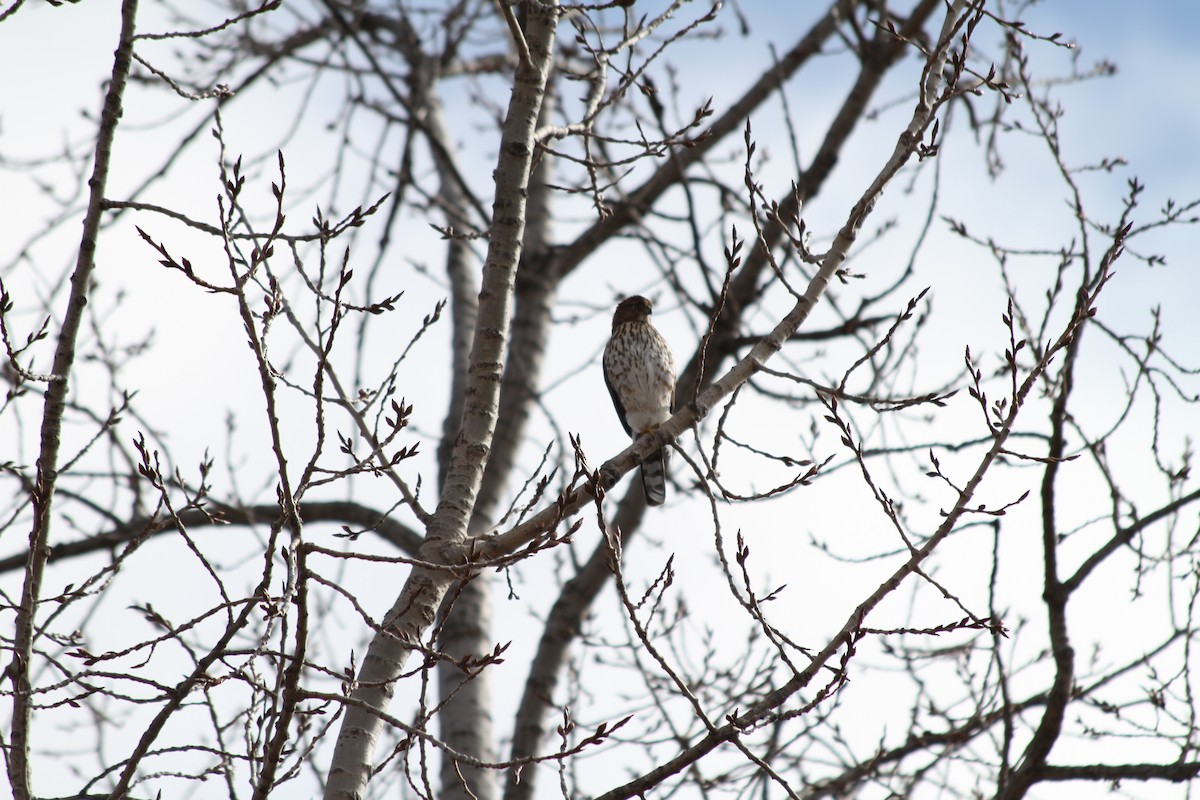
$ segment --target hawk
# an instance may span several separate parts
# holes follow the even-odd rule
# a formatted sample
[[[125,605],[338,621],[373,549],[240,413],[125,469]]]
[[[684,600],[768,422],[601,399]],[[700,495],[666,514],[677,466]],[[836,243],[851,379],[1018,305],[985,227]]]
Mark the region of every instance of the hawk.
[[[652,308],[652,302],[642,296],[630,296],[617,305],[613,318],[611,336],[602,358],[605,381],[621,423],[628,434],[635,438],[651,431],[670,418],[674,410],[676,373],[673,355],[669,345],[649,321]],[[653,506],[662,505],[666,496],[667,449],[662,449],[648,457],[641,465],[640,471],[647,504]]]

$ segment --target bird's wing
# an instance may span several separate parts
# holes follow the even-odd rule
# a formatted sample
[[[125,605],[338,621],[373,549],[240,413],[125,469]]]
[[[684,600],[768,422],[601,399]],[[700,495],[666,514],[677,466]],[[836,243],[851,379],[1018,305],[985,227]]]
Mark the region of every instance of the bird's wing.
[[[627,420],[626,412],[620,398],[609,372],[607,363],[603,363],[603,368],[604,380],[620,422],[628,435],[632,436],[633,434]]]

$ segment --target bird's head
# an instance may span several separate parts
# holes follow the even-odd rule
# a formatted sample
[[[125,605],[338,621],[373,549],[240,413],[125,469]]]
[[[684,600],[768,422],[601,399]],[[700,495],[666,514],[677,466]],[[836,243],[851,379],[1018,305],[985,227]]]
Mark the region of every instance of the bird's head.
[[[638,295],[625,298],[617,305],[613,318],[613,329],[622,324],[632,322],[645,322],[652,312],[652,302],[648,299]]]

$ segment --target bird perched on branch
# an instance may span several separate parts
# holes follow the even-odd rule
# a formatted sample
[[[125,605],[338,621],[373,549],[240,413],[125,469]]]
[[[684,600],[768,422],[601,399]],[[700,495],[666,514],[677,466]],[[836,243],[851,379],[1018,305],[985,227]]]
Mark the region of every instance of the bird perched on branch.
[[[628,434],[634,437],[651,432],[670,417],[674,410],[676,376],[674,358],[669,345],[649,321],[652,308],[652,302],[642,296],[631,296],[617,304],[612,323],[612,335],[603,353],[603,368],[605,380],[621,423]],[[663,448],[645,459],[640,468],[647,505],[662,505],[666,495],[667,450]]]

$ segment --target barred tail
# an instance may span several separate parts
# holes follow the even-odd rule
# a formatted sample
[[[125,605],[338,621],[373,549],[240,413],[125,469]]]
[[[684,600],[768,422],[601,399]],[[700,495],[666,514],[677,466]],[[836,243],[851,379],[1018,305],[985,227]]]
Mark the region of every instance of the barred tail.
[[[647,504],[651,506],[661,505],[665,502],[666,494],[667,452],[665,448],[649,456],[641,465],[640,472]]]

